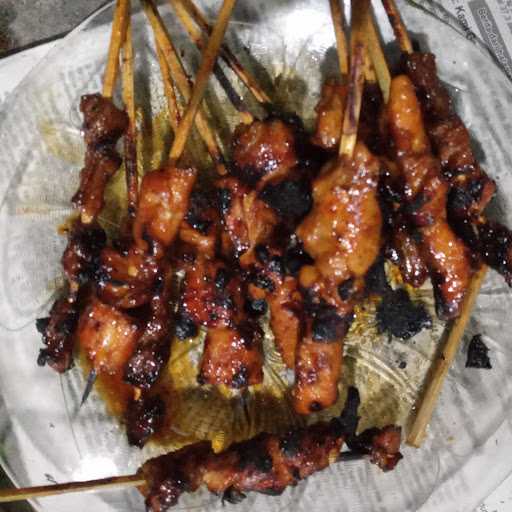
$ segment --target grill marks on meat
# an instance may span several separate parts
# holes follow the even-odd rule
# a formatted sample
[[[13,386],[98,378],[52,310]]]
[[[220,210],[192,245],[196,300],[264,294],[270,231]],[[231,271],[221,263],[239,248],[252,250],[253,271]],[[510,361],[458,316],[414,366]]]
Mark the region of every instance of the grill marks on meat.
[[[86,224],[93,222],[103,207],[104,201],[104,190],[109,180],[121,165],[122,160],[115,148],[116,143],[125,132],[129,122],[127,114],[116,107],[112,101],[99,94],[81,96],[80,109],[84,117],[83,129],[86,146],[85,164],[80,174],[80,183],[79,188],[72,200],[74,205],[80,210],[82,221]]]
[[[388,125],[396,153],[396,159],[404,178],[404,193],[407,203],[408,218],[421,237],[420,248],[424,259],[428,266],[434,289],[437,313],[440,318],[447,319],[454,318],[459,315],[472,272],[469,251],[451,229],[447,219],[446,204],[448,192],[448,184],[442,176],[439,162],[431,153],[427,135],[424,130],[421,111],[412,82],[402,74],[392,81],[387,113]]]
[[[354,306],[364,286],[364,277],[380,252],[382,217],[377,195],[379,163],[362,143],[358,143],[352,160],[341,162],[330,162],[323,169],[313,185],[314,207],[296,231],[307,252],[314,260],[314,264],[303,267],[300,272],[299,281],[306,299],[305,329],[297,351],[295,385],[293,391],[294,406],[298,413],[307,414],[332,405],[337,397],[337,385],[340,377],[343,348],[342,343],[352,321]]]
[[[250,440],[235,444],[223,452],[215,454],[208,443],[203,442],[188,446],[177,451],[147,461],[141,469],[148,485],[142,490],[146,497],[147,510],[154,512],[162,512],[175,505],[184,492],[193,492],[204,484],[211,493],[223,494],[224,499],[234,503],[246,497],[244,493],[252,491],[270,495],[279,495],[289,486],[293,486],[303,479],[335,462],[345,460],[341,450],[345,441],[349,441],[357,454],[368,454],[371,461],[384,470],[393,469],[402,456],[399,451],[401,433],[399,428],[391,426],[364,432],[361,436],[355,436],[352,427],[357,427],[357,416],[354,421],[343,415],[328,422],[320,422],[305,428],[292,430],[281,436],[263,433]]]

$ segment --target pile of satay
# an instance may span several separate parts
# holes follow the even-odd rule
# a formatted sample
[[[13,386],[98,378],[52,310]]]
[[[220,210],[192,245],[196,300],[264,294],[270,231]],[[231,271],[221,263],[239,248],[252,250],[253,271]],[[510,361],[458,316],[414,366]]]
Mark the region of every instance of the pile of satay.
[[[338,0],[329,0],[339,55],[340,77],[331,77],[322,87],[313,134],[306,131],[298,115],[276,113],[267,94],[222,42],[235,0],[225,0],[212,27],[191,0],[171,0],[176,14],[204,56],[194,85],[188,77],[156,6],[151,0],[141,2],[153,30],[174,138],[167,165],[143,173],[139,183],[129,0],[117,0],[103,93],[82,96],[80,105],[86,149],[79,187],[72,201],[78,212],[69,224],[68,241],[62,260],[67,285],[46,318],[36,321],[44,343],[37,362],[63,373],[73,366],[73,353],[83,354],[90,369],[85,398],[98,376],[105,374],[129,387],[130,397],[124,420],[130,444],[142,447],[164,424],[166,400],[154,390],[170,358],[171,339],[188,340],[205,331],[204,347],[197,371],[198,384],[243,390],[263,382],[262,317],[268,318],[278,352],[295,377],[291,397],[295,412],[306,416],[335,404],[343,365],[343,341],[353,322],[355,308],[367,297],[366,276],[384,257],[399,268],[402,282],[416,288],[431,280],[438,318],[449,321],[454,334],[448,337],[443,367],[436,368],[418,413],[415,436],[423,435],[449,363],[458,344],[488,265],[512,282],[512,237],[506,227],[486,217],[484,210],[496,191],[495,183],[476,162],[468,133],[436,71],[435,56],[414,50],[393,0],[382,0],[403,53],[395,74],[389,73],[368,0],[353,0],[349,42]],[[351,455],[370,460],[384,470],[393,469],[400,459],[400,428],[392,426],[357,433],[359,393],[351,387],[341,416],[281,435],[263,433],[215,454],[208,442],[197,443],[146,462],[136,475],[99,481],[17,491],[4,495],[9,499],[112,485],[140,485],[149,511],[162,511],[177,503],[180,495],[204,485],[230,502],[239,502],[249,490],[275,495],[313,473],[343,458],[345,444]],[[201,101],[218,55],[232,68],[269,115],[259,120],[238,100],[240,123],[231,136],[229,155],[224,155]],[[107,237],[99,219],[104,206],[104,189],[124,162],[129,205],[117,238]],[[197,168],[179,165],[194,122],[218,174],[213,184],[199,181]],[[123,107],[115,105],[112,99],[118,73],[122,76]],[[183,276],[177,288],[174,284],[177,272]],[[117,152],[121,138],[125,150]]]

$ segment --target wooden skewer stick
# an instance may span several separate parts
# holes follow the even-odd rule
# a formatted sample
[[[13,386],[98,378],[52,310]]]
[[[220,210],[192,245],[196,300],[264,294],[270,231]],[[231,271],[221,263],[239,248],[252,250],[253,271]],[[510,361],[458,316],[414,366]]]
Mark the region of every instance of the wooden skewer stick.
[[[366,18],[365,31],[369,56],[374,68],[377,80],[383,96],[384,102],[388,103],[391,80],[391,75],[378,33],[376,27],[374,18],[371,12],[368,12],[368,16]]]
[[[460,316],[452,322],[446,331],[446,338],[441,352],[433,364],[413,423],[407,438],[407,444],[416,447],[420,447],[426,435],[426,430],[430,422],[447,374],[457,353],[476,300],[488,269],[484,264],[472,278],[464,300]],[[382,0],[385,9],[401,49],[405,53],[412,53],[413,49],[407,31],[394,0]]]
[[[188,136],[201,101],[218,55],[232,11],[237,0],[224,0],[218,15],[216,23],[202,56],[202,61],[197,75],[193,93],[182,121],[179,126],[172,145],[169,158],[172,164],[178,161],[184,150]]]
[[[336,40],[339,69],[343,78],[347,77],[349,71],[347,42],[345,34],[345,24],[343,10],[340,5],[339,0],[329,0],[329,2]]]
[[[382,0],[382,3],[387,14],[391,25],[397,39],[402,52],[409,54],[413,52],[412,42],[411,41],[406,28],[396,4],[395,0]]]
[[[446,339],[442,351],[434,362],[428,380],[425,390],[412,427],[407,438],[407,443],[412,446],[416,447],[420,447],[425,437],[427,427],[430,422],[446,376],[458,351],[466,327],[471,315],[476,300],[487,271],[487,266],[482,266],[474,276],[471,282],[465,298],[461,314],[458,318],[454,320],[447,332]]]
[[[364,41],[365,43],[363,63],[363,69],[365,80],[374,85],[377,81],[377,77],[374,68],[372,60],[371,60],[368,48],[368,36],[367,29],[368,21],[370,18],[370,6],[361,11],[355,13],[356,23],[353,23],[351,28],[352,32],[351,39],[351,52],[354,52],[354,46],[357,41]],[[358,16],[360,16],[361,20],[357,20]]]
[[[181,113],[178,104],[175,89],[171,79],[170,71],[164,54],[158,43],[156,46],[158,59],[162,77],[164,88],[164,92],[167,100],[169,116],[169,120],[174,133],[177,131],[179,123],[181,119]]]
[[[147,482],[141,474],[136,474],[127,476],[111,477],[81,482],[74,482],[31,487],[16,489],[6,489],[0,490],[0,503],[18,501],[68,493],[89,491],[96,490],[119,489],[143,485]]]
[[[136,143],[137,139],[134,82],[134,57],[132,37],[131,20],[129,14],[128,16],[122,58],[122,85],[123,99],[127,112],[129,120],[129,127],[124,137],[124,158],[127,190],[128,202],[128,218],[131,220],[135,217],[138,203],[138,179],[137,158]],[[130,0],[128,0],[128,14],[130,11]]]
[[[102,95],[107,98],[112,98],[116,82],[118,71],[120,50],[125,38],[127,22],[129,17],[129,0],[117,0],[112,27],[111,37],[103,83],[103,88]]]
[[[369,7],[369,0],[352,0],[351,43],[351,65],[347,99],[339,151],[339,155],[350,158],[352,157],[357,140],[357,136],[364,82],[365,39],[360,36],[363,34],[364,20]]]
[[[189,102],[192,94],[192,82],[186,73],[182,63],[174,46],[157,8],[152,0],[142,0],[142,5],[153,30],[156,44],[160,49],[165,57],[171,74],[179,90],[185,101]],[[218,171],[222,174],[226,174],[222,154],[214,133],[211,129],[205,116],[201,109],[198,112],[195,120],[198,131],[205,144],[210,155],[215,164]]]
[[[204,44],[204,40],[200,32],[202,31],[207,34],[211,34],[212,28],[206,20],[202,13],[193,2],[193,0],[169,0],[182,24],[189,34],[191,38],[199,47]],[[220,51],[220,56],[244,84],[259,103],[267,104],[271,102],[270,98],[260,86],[256,79],[244,68],[237,58],[227,46],[223,44]],[[193,21],[200,27],[199,31]]]
[[[233,105],[239,112],[241,121],[246,124],[252,123],[254,119],[247,106],[243,100],[233,87],[221,67],[216,63],[214,67],[213,72],[219,83],[224,90],[228,98]],[[187,9],[180,0],[170,0],[170,3],[174,9],[178,18],[192,40],[201,52],[206,44],[206,40],[200,28],[198,28]],[[234,71],[241,70],[246,73],[239,62],[237,60],[235,64],[229,65]],[[254,79],[251,76],[251,79],[254,83]]]

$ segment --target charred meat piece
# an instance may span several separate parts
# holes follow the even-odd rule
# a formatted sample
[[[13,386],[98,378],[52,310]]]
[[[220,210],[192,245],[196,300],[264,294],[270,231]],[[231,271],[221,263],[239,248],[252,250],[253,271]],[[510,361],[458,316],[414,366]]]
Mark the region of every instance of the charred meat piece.
[[[165,405],[162,399],[158,395],[152,396],[144,396],[137,400],[132,400],[127,407],[124,419],[126,427],[129,444],[142,448],[151,435],[158,431],[162,425],[165,415]]]
[[[279,222],[278,216],[265,202],[258,198],[257,192],[248,188],[235,178],[226,178],[217,182],[219,202],[223,226],[228,236],[228,240],[223,244],[228,246],[223,248],[224,253],[238,257],[242,265],[246,265],[254,260],[253,250],[257,245],[265,242],[271,235],[275,227]]]
[[[296,349],[302,330],[302,298],[296,277],[286,274],[285,259],[282,255],[283,251],[273,245],[265,246],[261,245],[256,248],[256,262],[250,272],[249,295],[253,304],[266,304],[270,312],[270,326],[274,335],[275,344],[286,366],[291,369],[295,369],[295,357]]]
[[[159,258],[163,255],[165,249],[171,245],[178,233],[180,227],[189,209],[189,198],[197,176],[197,171],[191,168],[165,167],[145,174],[142,180],[139,196],[139,204],[133,227],[133,237],[135,244],[138,248]]]
[[[483,211],[495,193],[496,187],[495,183],[478,164],[472,147],[468,130],[455,111],[449,94],[437,75],[435,58],[434,54],[417,52],[405,57],[403,63],[404,69],[416,87],[425,117],[427,131],[435,152],[439,156],[444,174],[451,186],[448,202],[448,219],[452,227],[473,251],[477,252],[486,263],[504,276],[508,284],[511,285],[512,263],[506,256],[508,249],[508,240],[512,239],[512,234],[508,228],[485,218]]]
[[[347,94],[348,90],[346,85],[342,85],[338,83],[333,79],[329,79],[323,84],[319,101],[315,109],[317,116],[315,132],[312,138],[312,143],[326,150],[336,150],[339,146],[343,122]]]
[[[150,389],[157,380],[169,358],[172,330],[172,309],[171,304],[172,272],[168,266],[162,266],[152,291],[152,295],[149,304],[149,314],[145,321],[133,353],[126,364],[124,375],[124,380],[130,384],[144,390]]]
[[[438,78],[434,54],[416,52],[404,57],[403,66],[405,71],[415,86],[422,108],[425,120],[425,126],[434,150],[440,160],[444,174],[454,188],[467,197],[466,214],[481,214],[496,190],[495,184],[478,164],[471,146],[469,132],[460,118],[455,111],[449,93]]]
[[[93,147],[108,144],[114,145],[117,141],[125,132],[128,126],[129,121],[126,113],[116,107],[112,101],[98,93],[82,96],[80,103],[80,110],[83,114],[84,118],[83,126],[85,143],[89,147]]]
[[[156,281],[160,271],[160,262],[154,257],[135,247],[119,251],[108,246],[101,252],[101,264],[97,273],[97,288],[99,298],[104,302],[119,308],[126,309],[136,308],[148,303],[151,299]]]
[[[393,263],[399,267],[402,278],[405,282],[416,288],[420,287],[428,277],[428,269],[424,258],[421,252],[418,233],[408,218],[403,177],[394,162],[385,159],[385,170],[382,174],[379,186],[379,195],[382,209],[384,213],[386,241],[386,255]]]
[[[146,497],[147,510],[154,512],[162,512],[175,505],[183,492],[193,492],[203,485],[216,494],[224,493],[224,499],[235,503],[244,497],[244,493],[253,491],[270,495],[279,495],[289,486],[294,486],[301,480],[337,461],[343,462],[344,456],[341,450],[345,440],[349,438],[360,454],[370,454],[370,460],[385,470],[393,469],[401,457],[399,450],[401,429],[391,426],[366,432],[361,440],[352,433],[353,421],[347,421],[346,413],[328,423],[320,422],[305,428],[290,431],[281,436],[263,433],[250,440],[235,444],[223,452],[215,454],[207,443],[198,443],[147,461],[141,469],[148,485],[142,490]]]
[[[482,216],[475,221],[474,228],[476,230],[478,239],[478,248],[483,261],[488,265],[500,273],[505,279],[508,285],[512,287],[512,232],[505,226],[497,222],[486,219]]]
[[[82,96],[80,107],[84,117],[83,129],[86,146],[85,164],[80,174],[80,183],[79,188],[72,200],[74,205],[80,210],[82,222],[86,224],[93,222],[103,207],[104,201],[104,190],[109,180],[121,165],[122,160],[115,148],[118,139],[125,133],[129,122],[127,114],[116,107],[111,100],[106,98],[99,94]]]
[[[296,135],[294,127],[277,118],[270,118],[264,121],[255,121],[249,125],[240,124],[235,130],[232,143],[232,154],[233,168],[232,173],[250,188],[260,190],[268,181],[278,181],[290,174],[290,170],[296,166],[299,162],[296,149]]]
[[[343,349],[342,343],[352,321],[354,307],[364,287],[364,277],[380,253],[382,220],[377,190],[380,165],[363,144],[357,143],[353,160],[327,163],[313,185],[314,207],[296,231],[307,252],[314,260],[314,265],[306,266],[301,269],[299,279],[307,303],[305,309],[305,329],[297,352],[295,385],[293,391],[294,406],[298,413],[306,414],[328,407],[335,402],[337,395],[337,385],[340,377]]]
[[[464,297],[472,274],[471,261],[469,251],[448,225],[446,206],[449,185],[442,176],[439,161],[432,155],[427,135],[424,129],[421,109],[412,82],[403,75],[394,78],[392,82],[387,114],[388,124],[396,153],[396,159],[405,180],[405,197],[408,204],[407,209],[409,219],[416,228],[421,238],[422,255],[429,268],[430,276],[433,282],[437,313],[440,318],[449,319],[457,317],[460,313]]]
[[[200,253],[206,257],[212,259],[215,255],[219,239],[220,216],[216,194],[212,191],[204,191],[196,189],[191,194],[189,205],[189,209],[181,226],[179,236],[182,241],[192,246]]]
[[[140,327],[138,322],[120,310],[101,302],[94,297],[81,313],[76,333],[77,342],[97,374],[105,373],[109,375],[122,376],[127,362],[133,352],[140,334]]]
[[[185,268],[186,272],[180,300],[179,314],[182,324],[185,320],[196,325],[202,325],[208,328],[198,379],[203,384],[223,384],[235,388],[241,388],[261,382],[263,376],[262,369],[261,333],[254,321],[249,318],[245,309],[245,286],[238,272],[227,267],[221,260],[208,260],[198,254]],[[186,337],[190,333],[180,327]]]
[[[82,222],[86,224],[93,222],[101,211],[104,204],[104,194],[105,188],[109,180],[117,171],[121,165],[122,159],[113,146],[107,145],[91,149],[87,147],[84,166],[80,172],[80,181],[79,188],[72,199],[72,204],[80,210]]]
[[[102,250],[106,244],[106,235],[104,231],[98,224],[94,223],[84,225],[80,220],[76,220],[71,227],[68,236],[68,242],[62,257],[62,264],[64,272],[71,289],[74,291],[78,290],[79,286],[85,282],[94,279],[99,265],[100,255]]]
[[[79,306],[78,301],[65,294],[55,302],[50,310],[49,317],[38,319],[36,323],[37,330],[41,333],[46,348],[40,350],[38,362],[41,367],[47,364],[57,372],[62,373],[71,368],[73,361],[74,335],[79,315]]]
[[[201,360],[198,381],[202,384],[211,384],[216,385],[223,384],[234,389],[238,389],[261,383],[263,379],[263,356],[261,347],[262,343],[262,334],[256,325],[249,323],[232,327],[222,326],[209,328],[205,339],[204,350]]]

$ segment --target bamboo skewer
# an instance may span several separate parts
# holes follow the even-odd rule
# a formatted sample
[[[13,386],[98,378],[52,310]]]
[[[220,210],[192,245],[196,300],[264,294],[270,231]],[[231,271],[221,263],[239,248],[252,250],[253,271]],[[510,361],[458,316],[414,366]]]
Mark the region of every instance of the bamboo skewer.
[[[152,0],[142,0],[142,4],[146,15],[153,29],[156,45],[159,46],[167,62],[171,74],[183,98],[186,102],[190,101],[192,93],[192,82],[187,75],[180,59],[156,6]],[[225,174],[225,169],[222,171],[223,167],[223,158],[219,148],[219,145],[213,132],[210,127],[202,109],[199,109],[195,121],[198,131],[206,146],[208,151],[218,170]]]
[[[385,104],[388,103],[391,80],[391,75],[378,33],[376,27],[374,18],[372,12],[368,12],[366,19],[365,30],[366,38],[369,57],[373,65],[377,81],[381,90]]]
[[[201,32],[207,34],[211,34],[212,29],[202,13],[195,5],[192,0],[169,0],[179,19],[191,38],[200,49],[204,44],[204,40]],[[267,104],[271,103],[271,99],[260,86],[256,79],[244,68],[237,58],[225,44],[222,44],[220,52],[220,56],[244,84],[259,103]]]
[[[177,131],[181,117],[181,113],[179,109],[175,89],[171,79],[170,70],[162,50],[158,44],[156,50],[163,82],[165,96],[166,96],[168,106],[169,120],[174,133]]]
[[[107,98],[112,98],[116,82],[118,71],[120,50],[125,38],[127,23],[129,16],[129,0],[117,0],[112,27],[111,37],[109,46],[106,69],[105,69],[102,95]]]
[[[213,72],[219,83],[224,90],[228,98],[235,108],[239,111],[242,122],[249,124],[253,122],[254,118],[247,107],[245,103],[233,87],[217,62],[214,67]],[[186,8],[180,0],[169,0],[175,11],[178,18],[186,30],[190,38],[201,52],[204,48],[206,41],[200,28],[197,27]],[[239,62],[237,60],[235,64],[227,64],[236,72],[242,69],[242,78],[238,75],[243,80],[243,73],[246,73]],[[251,77],[252,83],[256,81]]]
[[[343,11],[338,0],[329,0],[332,21],[333,23],[336,41],[339,69],[343,78],[347,77],[349,71],[348,54],[347,43],[345,33],[345,24]]]
[[[136,214],[138,199],[138,180],[137,157],[136,143],[137,139],[134,82],[134,59],[132,35],[130,15],[128,16],[122,58],[122,85],[123,99],[129,120],[129,127],[124,137],[124,157],[128,203],[128,217],[130,225]],[[130,0],[128,0],[128,8],[130,13]]]
[[[426,435],[426,430],[430,422],[447,374],[459,349],[467,324],[470,319],[473,308],[488,269],[484,264],[473,277],[468,288],[460,316],[454,320],[448,328],[442,351],[433,363],[415,418],[407,438],[407,444],[416,447],[420,447]],[[403,21],[394,0],[382,0],[385,9],[402,52],[409,54],[413,51],[412,44]]]
[[[348,92],[339,151],[340,156],[351,158],[357,141],[357,136],[364,82],[365,49],[365,40],[362,36],[364,27],[364,21],[369,8],[369,0],[352,0],[351,43],[351,48],[350,77],[348,87]]]
[[[406,28],[396,4],[395,0],[382,0],[382,3],[386,12],[400,47],[403,52],[409,54],[413,52],[412,42],[411,41]]]
[[[464,334],[465,329],[470,318],[476,300],[487,271],[487,266],[482,266],[473,277],[465,298],[461,314],[458,318],[453,321],[447,334],[442,351],[437,357],[432,366],[425,391],[424,392],[413,424],[407,438],[407,443],[412,446],[416,447],[420,447],[426,435],[426,429],[431,420],[435,407],[447,374],[457,353]]]
[[[146,482],[144,477],[138,473],[133,475],[105,478],[79,482],[72,482],[60,484],[53,484],[15,489],[6,489],[0,490],[0,503],[4,503],[44,497],[63,494],[96,490],[104,490],[121,489],[131,487],[144,485]]]
[[[196,77],[196,81],[191,99],[188,104],[187,109],[175,135],[171,149],[169,158],[171,162],[176,162],[182,154],[197,111],[201,102],[209,79],[216,61],[232,11],[237,0],[224,0],[222,5],[214,28],[202,56],[202,61]]]

